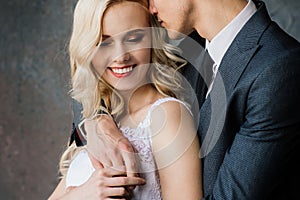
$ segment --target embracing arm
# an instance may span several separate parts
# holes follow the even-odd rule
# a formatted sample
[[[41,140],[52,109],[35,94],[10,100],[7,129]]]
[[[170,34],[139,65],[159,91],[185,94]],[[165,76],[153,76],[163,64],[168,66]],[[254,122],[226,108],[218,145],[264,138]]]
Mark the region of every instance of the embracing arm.
[[[178,102],[169,102],[159,105],[153,112],[151,117],[152,139],[152,146],[155,159],[158,168],[162,192],[163,199],[168,200],[185,199],[194,200],[199,200],[202,196],[201,162],[199,156],[199,143],[192,117],[186,108]]]
[[[139,166],[139,162],[137,160],[136,155],[133,148],[131,144],[128,140],[121,132],[116,125],[113,119],[109,115],[105,115],[101,114],[103,115],[98,115],[96,119],[90,120],[86,120],[84,124],[85,128],[87,132],[87,148],[90,154],[95,158],[105,167],[110,166],[118,168],[121,166],[126,165],[127,177],[136,177]]]

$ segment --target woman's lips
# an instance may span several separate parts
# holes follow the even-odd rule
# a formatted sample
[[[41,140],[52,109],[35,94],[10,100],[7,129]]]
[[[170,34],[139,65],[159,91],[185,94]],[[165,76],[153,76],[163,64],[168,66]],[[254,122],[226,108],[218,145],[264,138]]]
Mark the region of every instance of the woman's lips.
[[[109,70],[110,68],[112,74],[116,77],[118,78],[122,78],[130,75],[130,74],[136,65],[127,65],[129,66],[115,67],[109,67]]]

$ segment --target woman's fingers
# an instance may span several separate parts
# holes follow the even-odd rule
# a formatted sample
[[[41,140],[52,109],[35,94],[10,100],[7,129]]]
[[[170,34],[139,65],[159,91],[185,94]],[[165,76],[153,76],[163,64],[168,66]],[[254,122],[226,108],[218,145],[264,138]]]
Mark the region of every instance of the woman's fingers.
[[[114,177],[110,178],[107,178],[106,181],[107,184],[105,185],[113,187],[122,186],[126,187],[127,186],[132,186],[143,185],[145,184],[145,180],[141,178],[137,177]]]
[[[103,192],[104,196],[115,197],[121,197],[119,198],[127,197],[129,196],[129,192],[124,188],[126,187],[109,187],[111,188],[107,188],[104,192],[104,194]]]
[[[103,182],[105,182],[104,186],[126,186],[139,185],[143,185],[145,184],[145,180],[139,177],[128,177],[126,176],[127,174],[125,170],[125,166],[123,166],[119,168],[121,169],[121,170],[110,167],[111,168],[104,168],[96,170],[94,173],[96,173],[99,178],[102,179]]]
[[[104,168],[96,170],[95,172],[98,173],[99,177],[107,177],[109,178],[117,176],[126,176],[125,166],[121,166],[117,168],[113,167]]]

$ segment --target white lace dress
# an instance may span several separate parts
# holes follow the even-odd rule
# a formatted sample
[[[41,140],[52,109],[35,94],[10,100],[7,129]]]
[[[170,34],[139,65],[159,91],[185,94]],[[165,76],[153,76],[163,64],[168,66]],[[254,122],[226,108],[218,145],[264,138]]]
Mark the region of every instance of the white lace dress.
[[[141,177],[145,178],[146,182],[145,186],[139,186],[134,189],[133,194],[133,200],[161,200],[161,188],[157,169],[155,161],[152,152],[151,144],[152,142],[151,138],[150,123],[150,115],[154,108],[162,103],[169,101],[175,101],[181,103],[186,107],[184,103],[174,98],[169,97],[159,99],[154,103],[151,106],[146,116],[140,123],[136,128],[119,127],[122,132],[125,136],[131,143],[138,152],[138,156],[140,160],[142,173],[141,172]],[[73,186],[78,186],[86,182],[95,170],[89,158],[86,150],[82,150],[72,161],[68,170],[66,177],[66,187]]]

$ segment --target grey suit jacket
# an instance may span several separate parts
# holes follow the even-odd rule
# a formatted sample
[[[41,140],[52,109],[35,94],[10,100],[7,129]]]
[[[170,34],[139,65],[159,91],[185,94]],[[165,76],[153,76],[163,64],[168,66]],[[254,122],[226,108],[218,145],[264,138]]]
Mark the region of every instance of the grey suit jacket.
[[[258,10],[241,30],[229,48],[222,60],[212,91],[200,110],[199,125],[199,135],[202,143],[201,152],[203,159],[203,187],[205,199],[297,199],[299,190],[300,174],[299,156],[300,150],[300,44],[281,29],[275,22],[271,21],[264,3],[256,0]]]

